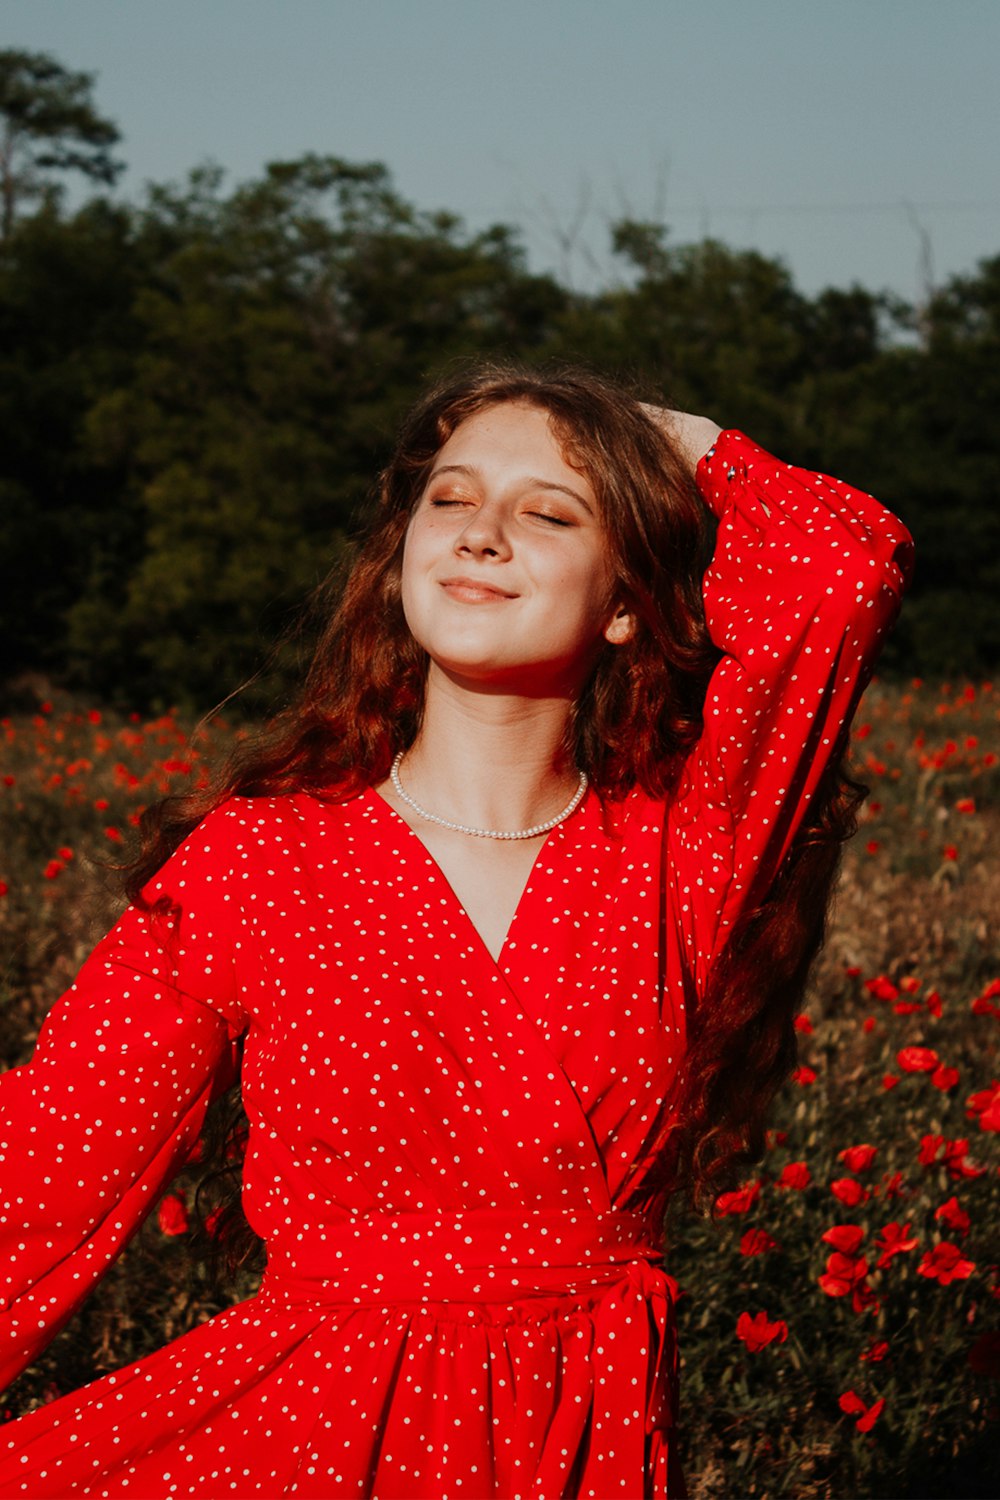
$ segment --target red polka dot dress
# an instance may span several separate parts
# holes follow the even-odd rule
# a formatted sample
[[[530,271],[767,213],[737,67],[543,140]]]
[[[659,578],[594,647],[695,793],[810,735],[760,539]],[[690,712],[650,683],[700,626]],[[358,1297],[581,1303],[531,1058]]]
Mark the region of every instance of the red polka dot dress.
[[[47,1017],[32,1061],[0,1078],[0,1378],[10,1382],[75,1311],[191,1153],[212,1095],[230,1083],[236,1039],[244,1035],[243,1093],[250,1124],[243,1199],[248,1220],[268,1245],[261,1291],[145,1358],[0,1428],[0,1496],[189,1497],[630,1497],[684,1495],[676,1460],[677,1358],[671,1282],[662,1257],[662,1202],[648,1185],[685,1045],[685,1015],[741,908],[764,895],[847,728],[913,570],[913,541],[896,516],[844,483],[784,465],[732,430],[700,461],[696,480],[721,523],[703,591],[710,631],[724,653],[708,689],[704,730],[669,805],[637,792],[606,806],[593,791],[544,841],[498,960],[494,960],[420,838],[373,789],[337,805],[306,795],[231,799],[206,817],[149,886],[181,908],[171,927],[130,907]]]

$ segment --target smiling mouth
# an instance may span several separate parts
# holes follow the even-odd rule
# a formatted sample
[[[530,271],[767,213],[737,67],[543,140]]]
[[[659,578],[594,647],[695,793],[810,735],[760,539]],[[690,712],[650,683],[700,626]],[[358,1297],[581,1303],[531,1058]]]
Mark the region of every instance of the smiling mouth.
[[[475,603],[489,603],[506,601],[517,596],[472,579],[458,577],[441,580],[441,585],[448,594],[457,599]]]

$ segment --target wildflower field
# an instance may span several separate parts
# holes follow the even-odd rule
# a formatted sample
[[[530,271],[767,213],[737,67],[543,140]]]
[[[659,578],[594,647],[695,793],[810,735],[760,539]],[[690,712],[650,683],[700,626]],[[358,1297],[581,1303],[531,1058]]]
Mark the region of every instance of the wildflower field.
[[[799,1030],[800,1066],[780,1100],[765,1159],[717,1203],[714,1222],[672,1210],[667,1222],[668,1268],[677,1283],[682,1359],[683,1459],[693,1500],[738,1496],[971,1497],[1000,1494],[1000,1066],[996,1057],[1000,1030],[1000,697],[989,683],[887,684],[874,680],[856,717],[852,739],[854,773],[871,786],[858,835],[847,849],[826,945],[815,966]],[[55,699],[0,723],[0,977],[2,1061],[10,1067],[28,1059],[42,1019],[122,907],[110,863],[123,857],[140,810],[160,795],[195,784],[238,731],[218,719],[193,738],[174,712],[149,721]],[[253,1274],[222,1292],[210,1279],[192,1228],[190,1183],[184,1172],[79,1314],[0,1400],[0,1417],[10,1418],[145,1354],[256,1289]]]

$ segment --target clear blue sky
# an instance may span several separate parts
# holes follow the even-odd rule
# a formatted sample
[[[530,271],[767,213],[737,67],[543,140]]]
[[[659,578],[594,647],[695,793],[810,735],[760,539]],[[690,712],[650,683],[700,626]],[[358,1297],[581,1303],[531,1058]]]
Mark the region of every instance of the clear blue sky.
[[[803,291],[858,282],[914,298],[921,292],[923,242],[937,283],[1000,249],[1000,0],[2,0],[0,45],[52,52],[67,67],[97,72],[97,104],[121,127],[129,170],[120,190],[136,195],[146,180],[181,179],[194,164],[213,158],[239,180],[257,174],[263,163],[311,150],[388,164],[401,194],[423,209],[449,208],[475,228],[500,219],[521,225],[533,267],[558,269],[580,287],[614,275],[606,224],[621,213],[666,218],[676,241],[712,235],[786,259]]]

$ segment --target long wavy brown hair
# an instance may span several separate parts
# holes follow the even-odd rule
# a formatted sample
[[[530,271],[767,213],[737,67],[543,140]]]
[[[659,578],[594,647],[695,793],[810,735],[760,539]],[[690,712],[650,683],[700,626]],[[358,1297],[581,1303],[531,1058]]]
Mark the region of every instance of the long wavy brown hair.
[[[312,660],[292,701],[237,746],[205,789],[163,799],[142,815],[142,852],[127,870],[126,894],[142,906],[144,886],[208,811],[232,796],[274,796],[302,790],[338,802],[386,779],[395,753],[411,745],[420,727],[427,659],[407,628],[401,604],[401,561],[406,528],[439,451],[462,421],[499,403],[519,402],[546,412],[568,461],[586,475],[597,497],[617,596],[627,602],[636,624],[628,643],[603,647],[567,724],[565,749],[604,800],[622,799],[636,784],[656,798],[670,798],[687,754],[701,733],[707,684],[721,654],[706,631],[701,582],[712,556],[717,523],[696,489],[690,470],[636,396],[590,371],[478,364],[433,387],[407,419],[377,486],[377,502],[348,574],[333,572],[314,600],[323,618]],[[744,917],[715,964],[689,1022],[689,1044],[658,1165],[643,1187],[667,1194],[681,1189],[703,1211],[744,1164],[761,1158],[771,1104],[796,1062],[795,1013],[800,1007],[808,971],[823,940],[831,892],[844,843],[857,829],[856,811],[869,789],[847,776],[843,759],[830,768],[764,903]],[[201,1222],[201,1194],[229,1182],[208,1242],[215,1268],[223,1255],[229,1272],[259,1255],[260,1244],[240,1211],[239,1193],[246,1126],[236,1080],[228,1095],[212,1107],[204,1142],[202,1178],[196,1201]]]

